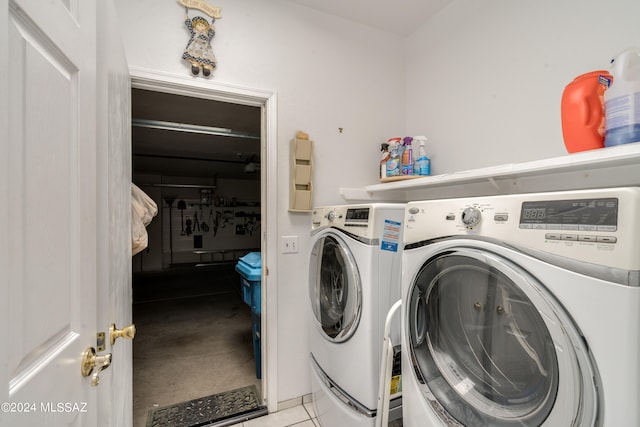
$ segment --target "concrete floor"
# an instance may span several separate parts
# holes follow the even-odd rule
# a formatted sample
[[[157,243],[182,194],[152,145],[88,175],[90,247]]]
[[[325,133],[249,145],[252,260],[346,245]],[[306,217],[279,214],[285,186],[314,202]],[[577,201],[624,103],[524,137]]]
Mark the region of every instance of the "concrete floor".
[[[149,410],[253,384],[262,391],[261,380],[256,378],[252,331],[253,321],[251,310],[243,301],[240,291],[240,277],[235,270],[235,263],[205,268],[181,268],[158,274],[135,274],[133,284],[134,295],[133,318],[137,331],[133,346],[133,427],[146,427]],[[275,413],[236,425],[250,427],[319,426],[310,402],[310,395]],[[388,424],[394,427],[402,427],[402,419]]]
[[[133,346],[133,365],[134,427],[145,427],[149,410],[253,384],[261,391],[261,382],[256,376],[252,331],[252,316],[250,308],[243,302],[240,292],[240,278],[233,265],[199,269],[181,269],[162,274],[134,275],[134,295],[133,318],[137,331]]]

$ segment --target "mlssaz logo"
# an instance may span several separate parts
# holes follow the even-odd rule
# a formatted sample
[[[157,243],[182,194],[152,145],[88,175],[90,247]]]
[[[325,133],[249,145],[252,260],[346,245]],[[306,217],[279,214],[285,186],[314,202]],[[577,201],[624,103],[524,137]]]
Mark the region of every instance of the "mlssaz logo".
[[[87,402],[42,402],[40,406],[41,412],[54,413],[87,413]]]

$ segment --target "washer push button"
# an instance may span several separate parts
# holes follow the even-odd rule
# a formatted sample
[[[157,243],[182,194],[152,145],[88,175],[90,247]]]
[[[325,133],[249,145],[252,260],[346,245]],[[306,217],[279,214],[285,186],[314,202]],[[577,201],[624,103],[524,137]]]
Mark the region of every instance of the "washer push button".
[[[617,241],[617,237],[613,236],[598,236],[597,238],[597,242],[600,243],[616,243]]]

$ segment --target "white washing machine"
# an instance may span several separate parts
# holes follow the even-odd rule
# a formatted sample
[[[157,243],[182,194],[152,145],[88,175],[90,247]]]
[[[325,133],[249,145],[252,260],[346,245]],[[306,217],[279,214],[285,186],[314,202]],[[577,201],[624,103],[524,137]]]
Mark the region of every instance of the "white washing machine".
[[[319,422],[325,427],[375,426],[381,353],[386,315],[393,303],[400,300],[402,225],[405,204],[375,204],[315,207],[312,216],[312,248],[309,267],[309,292],[311,313],[310,338],[310,356],[313,403]],[[391,402],[390,420],[401,416],[401,398],[397,392]],[[400,343],[400,318],[390,339],[394,343]]]
[[[607,427],[640,426],[640,220],[640,188],[608,189],[409,202],[405,218],[402,289],[403,294],[402,339],[403,422],[406,427],[481,426]]]

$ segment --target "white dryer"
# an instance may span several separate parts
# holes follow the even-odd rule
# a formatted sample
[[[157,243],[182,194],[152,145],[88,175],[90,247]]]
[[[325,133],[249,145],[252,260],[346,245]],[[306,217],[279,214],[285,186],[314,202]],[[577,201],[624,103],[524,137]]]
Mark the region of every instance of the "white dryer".
[[[323,427],[373,426],[375,422],[380,364],[385,318],[392,304],[400,299],[402,227],[405,204],[375,204],[314,207],[312,217],[312,247],[309,266],[310,334],[310,357],[313,403],[319,421]],[[401,416],[401,398],[396,394],[391,404],[390,420]],[[392,342],[400,344],[400,319],[398,318]]]
[[[640,426],[640,221],[640,188],[605,189],[412,202],[407,205],[404,235],[402,340],[403,424],[408,427],[426,426],[509,427],[513,426],[576,427]]]

